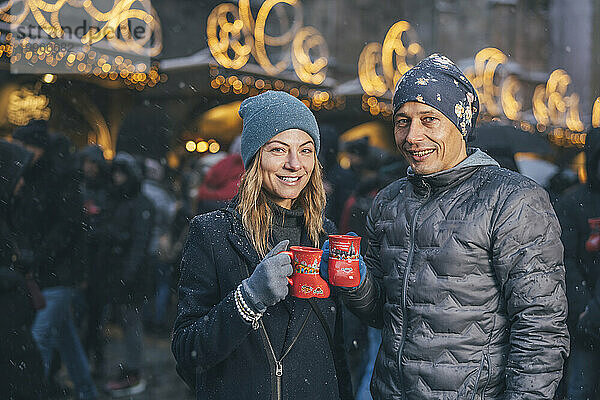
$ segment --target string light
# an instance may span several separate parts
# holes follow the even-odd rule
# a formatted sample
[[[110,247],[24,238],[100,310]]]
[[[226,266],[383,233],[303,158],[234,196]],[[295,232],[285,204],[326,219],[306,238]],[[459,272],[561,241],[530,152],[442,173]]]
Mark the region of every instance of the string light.
[[[600,126],[600,97],[597,97],[593,105],[592,112],[592,127],[596,128]]]
[[[193,152],[196,150],[196,146],[197,147],[195,142],[190,140],[186,142],[185,147],[188,152]]]
[[[90,45],[105,39],[108,44],[114,49],[146,57],[158,56],[162,49],[162,35],[160,21],[155,10],[149,1],[141,1],[139,7],[132,8],[134,2],[127,0],[115,0],[110,10],[101,13],[90,0],[79,2],[60,0],[52,3],[42,0],[28,2],[24,2],[19,14],[10,14],[14,8],[11,1],[0,8],[0,21],[19,25],[30,13],[41,29],[53,38],[62,38],[65,32],[60,22],[62,13],[70,13],[69,7],[83,9],[93,20],[90,29],[81,37],[82,48],[74,52],[66,52],[56,41],[50,41],[46,45],[38,47],[35,52],[28,51],[30,38],[26,37],[14,43],[3,45],[0,49],[0,56],[5,55],[11,58],[11,63],[19,62],[23,57],[33,64],[42,61],[55,68],[61,61],[68,68],[74,68],[76,72],[93,74],[99,78],[115,80],[120,76],[128,86],[132,83],[127,74],[121,74],[114,68],[122,63],[131,64],[131,60],[124,60],[123,56],[110,57],[103,55],[97,66],[103,68],[102,74],[92,65],[99,57],[97,51],[91,49]],[[139,61],[135,67],[139,73],[154,72],[146,78],[138,76],[136,82],[137,87],[153,86],[167,79],[166,75],[158,75],[158,64],[154,67]],[[145,25],[141,35],[132,35],[129,29],[129,22],[132,18]],[[5,37],[8,42],[14,37],[10,33]],[[49,20],[45,13],[50,13]]]
[[[363,49],[359,57],[358,68],[359,80],[364,92],[372,96],[381,97],[389,91],[393,92],[395,85],[405,72],[424,56],[424,50],[418,42],[416,33],[408,21],[397,21],[387,32],[382,45],[378,43],[369,43]]]
[[[326,76],[326,69],[328,62],[328,49],[325,40],[318,30],[312,27],[304,27],[298,32],[293,41],[292,48],[292,61],[294,69],[297,75],[302,81],[318,85],[324,81]],[[313,60],[310,55],[315,53],[320,55]]]
[[[55,82],[57,78],[56,75],[50,74],[45,74],[42,78],[43,82],[50,84]]]
[[[416,33],[407,21],[399,21],[393,25],[388,31],[385,37],[382,48],[382,66],[388,87],[392,91],[398,81],[406,71],[407,71],[423,56],[424,50],[417,41]],[[405,46],[402,37],[405,33],[407,37],[409,45]]]
[[[196,151],[202,153],[206,152],[209,148],[209,144],[205,141],[203,140],[204,141],[199,141],[196,146]]]
[[[522,104],[517,100],[516,95],[520,89],[520,84],[518,80],[513,76],[509,76],[502,84],[501,95],[501,102],[504,113],[508,119],[515,121],[519,119],[521,112]]]
[[[209,144],[208,151],[213,154],[219,152],[220,148],[220,144],[218,142],[214,141],[213,142]]]
[[[302,27],[302,7],[299,0],[267,0],[262,3],[259,9],[255,20],[252,14],[250,0],[240,0],[237,6],[230,3],[222,3],[215,7],[211,12],[207,20],[207,42],[212,55],[221,66],[232,69],[240,69],[247,63],[251,54],[262,69],[269,75],[277,75],[288,67],[291,59],[296,74],[300,80],[313,84],[320,84],[326,79],[326,67],[328,63],[328,52],[326,43],[323,37],[314,27]],[[281,26],[289,26],[288,30],[277,36],[271,36],[266,33],[266,24],[276,5],[283,5],[292,6],[293,12],[290,22],[280,18]],[[278,47],[283,48],[281,59],[276,62],[272,61],[266,47]],[[285,54],[290,46],[290,58]],[[244,88],[237,89],[233,91],[244,91]]]

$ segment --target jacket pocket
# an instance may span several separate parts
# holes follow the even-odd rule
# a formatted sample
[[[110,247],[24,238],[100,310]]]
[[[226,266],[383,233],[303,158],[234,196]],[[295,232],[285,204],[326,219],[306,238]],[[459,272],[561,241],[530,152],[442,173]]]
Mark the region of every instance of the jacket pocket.
[[[458,400],[479,400],[482,398],[478,396],[480,386],[480,382],[487,381],[488,377],[488,368],[483,369],[486,365],[486,355],[487,354],[483,353],[479,364],[477,369],[475,369],[468,374],[465,378],[463,384],[459,387],[457,397]]]

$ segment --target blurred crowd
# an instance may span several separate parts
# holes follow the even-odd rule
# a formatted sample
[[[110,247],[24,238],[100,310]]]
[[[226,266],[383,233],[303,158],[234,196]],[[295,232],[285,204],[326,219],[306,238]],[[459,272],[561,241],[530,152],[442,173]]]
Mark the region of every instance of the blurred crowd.
[[[190,217],[222,207],[235,196],[244,170],[238,138],[226,152],[185,159],[177,169],[169,168],[164,161],[118,151],[110,162],[95,144],[76,151],[67,137],[49,132],[45,122],[35,120],[15,131],[10,141],[0,141],[1,282],[2,330],[2,390],[8,390],[10,399],[60,398],[65,391],[56,373],[64,364],[78,399],[97,399],[101,390],[117,398],[143,392],[147,385],[142,367],[144,335],[170,336],[179,262]],[[586,147],[588,183],[578,185],[577,175],[561,169],[543,183],[550,194],[563,227],[572,345],[572,353],[563,387],[574,383],[588,389],[592,399],[600,376],[589,371],[600,371],[600,271],[598,267],[600,243],[600,143],[600,133],[594,132]],[[406,174],[407,163],[396,153],[371,145],[368,137],[338,144],[337,135],[331,135],[319,157],[325,171],[325,184],[328,197],[326,213],[342,233],[352,231],[365,238],[365,219],[377,191]],[[346,343],[356,398],[368,400],[370,375],[381,337],[376,329],[369,328],[347,311],[344,315]],[[119,365],[106,365],[107,324],[120,324],[127,349]],[[511,150],[493,146],[485,150],[508,169],[520,170]],[[344,169],[339,162],[341,154],[348,161]]]
[[[167,336],[172,328],[167,311],[172,302],[173,282],[191,211],[189,201],[184,194],[183,177],[159,161],[120,152],[109,163],[98,146],[90,146],[76,152],[67,137],[48,132],[45,121],[36,120],[14,131],[11,143],[2,142],[3,212],[2,244],[5,251],[2,260],[3,285],[2,306],[15,312],[6,315],[7,320],[2,325],[4,346],[2,370],[13,372],[3,376],[3,388],[9,388],[9,398],[50,398],[65,392],[55,374],[64,365],[74,386],[75,398],[94,399],[98,397],[97,381],[105,382],[103,389],[114,396],[135,394],[144,391],[146,384],[142,371],[143,333]],[[126,349],[122,362],[115,366],[105,366],[106,323],[121,324]]]

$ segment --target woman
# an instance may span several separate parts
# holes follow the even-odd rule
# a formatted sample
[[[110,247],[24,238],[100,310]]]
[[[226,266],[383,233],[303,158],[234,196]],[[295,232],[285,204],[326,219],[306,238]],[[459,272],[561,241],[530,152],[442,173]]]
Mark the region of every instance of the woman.
[[[290,256],[279,253],[291,245],[320,247],[328,233],[333,233],[332,224],[322,216],[325,200],[320,166],[317,160],[320,142],[319,130],[313,115],[303,103],[286,93],[270,91],[243,101],[239,112],[244,121],[242,136],[242,157],[246,171],[232,207],[195,217],[192,222],[182,261],[179,288],[178,316],[175,323],[172,349],[178,364],[178,372],[196,391],[197,399],[304,399],[308,398],[341,399],[351,398],[351,385],[344,354],[341,324],[341,306],[335,294],[325,299],[304,300],[290,296],[287,278],[292,272]]]

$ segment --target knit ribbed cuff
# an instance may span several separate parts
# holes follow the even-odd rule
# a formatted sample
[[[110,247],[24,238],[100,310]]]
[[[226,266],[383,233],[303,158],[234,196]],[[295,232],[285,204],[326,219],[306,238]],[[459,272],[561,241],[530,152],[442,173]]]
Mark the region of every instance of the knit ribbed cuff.
[[[252,291],[251,291],[248,286],[246,278],[241,284],[241,292],[245,301],[255,312],[260,313],[264,313],[267,307],[261,302],[252,295]]]

